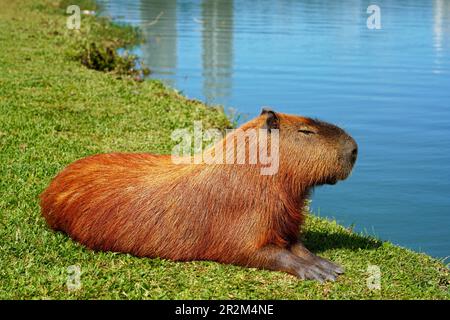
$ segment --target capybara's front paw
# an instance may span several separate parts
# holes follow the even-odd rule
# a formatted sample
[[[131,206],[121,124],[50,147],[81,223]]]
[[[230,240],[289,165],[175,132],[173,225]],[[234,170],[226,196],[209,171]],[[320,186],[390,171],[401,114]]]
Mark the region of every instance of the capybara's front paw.
[[[337,275],[343,274],[345,270],[344,269],[344,268],[326,259],[316,256],[316,265],[317,265],[322,269],[328,272],[331,272]]]
[[[333,271],[329,269],[328,270],[319,265],[315,264],[303,264],[297,268],[296,273],[297,277],[304,280],[316,280],[322,283],[325,281],[334,281],[336,280],[337,274]]]

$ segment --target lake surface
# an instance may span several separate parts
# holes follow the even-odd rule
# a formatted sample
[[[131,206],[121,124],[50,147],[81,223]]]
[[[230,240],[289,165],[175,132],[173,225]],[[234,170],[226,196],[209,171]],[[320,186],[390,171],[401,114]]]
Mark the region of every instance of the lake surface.
[[[352,176],[347,180],[336,185],[317,188],[313,197],[313,210],[317,214],[335,219],[342,224],[409,248],[439,257],[450,256],[450,0],[376,1],[380,9],[381,29],[369,29],[366,22],[371,13],[366,13],[371,1],[209,1],[143,0],[139,1],[103,0],[104,13],[117,21],[129,23],[141,27],[148,42],[134,50],[153,71],[151,77],[161,79],[187,96],[213,104],[221,104],[251,118],[259,114],[262,106],[270,106],[277,111],[321,118],[345,128],[359,143],[359,157]]]

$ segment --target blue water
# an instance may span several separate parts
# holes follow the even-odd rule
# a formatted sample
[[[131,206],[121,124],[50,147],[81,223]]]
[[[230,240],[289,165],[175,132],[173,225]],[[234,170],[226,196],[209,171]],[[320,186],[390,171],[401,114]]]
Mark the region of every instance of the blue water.
[[[343,224],[418,251],[441,257],[450,256],[450,1],[441,0],[387,1],[209,1],[143,0],[139,1],[103,0],[105,14],[118,21],[140,26],[148,42],[134,50],[153,71],[152,77],[163,80],[189,97],[235,109],[250,119],[258,114],[262,106],[270,106],[278,111],[316,117],[340,125],[353,135],[359,145],[359,159],[350,179],[337,185],[318,188],[313,196],[313,210],[323,216],[334,218]],[[369,15],[366,11],[370,3],[380,6],[381,29],[369,29],[365,23]]]

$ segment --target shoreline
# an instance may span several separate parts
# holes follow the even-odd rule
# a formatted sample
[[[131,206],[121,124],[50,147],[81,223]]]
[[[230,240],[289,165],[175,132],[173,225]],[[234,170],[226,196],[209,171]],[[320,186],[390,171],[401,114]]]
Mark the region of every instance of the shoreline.
[[[335,283],[324,285],[308,281],[298,281],[292,277],[274,272],[247,269],[210,262],[179,263],[160,259],[141,259],[127,255],[107,252],[92,252],[77,244],[64,235],[50,231],[41,216],[36,198],[56,173],[73,160],[94,153],[117,151],[168,153],[173,145],[169,134],[176,128],[191,126],[194,119],[202,119],[205,126],[225,128],[231,125],[225,113],[195,100],[190,100],[167,88],[158,80],[135,81],[131,77],[88,69],[75,59],[78,39],[85,37],[85,41],[111,41],[122,45],[131,39],[121,26],[114,26],[91,16],[82,16],[81,29],[78,35],[65,28],[66,16],[60,7],[53,7],[48,0],[43,4],[30,0],[8,5],[5,0],[0,0],[7,9],[1,13],[0,27],[4,30],[0,70],[1,143],[2,151],[0,170],[7,183],[0,185],[4,197],[0,203],[2,221],[5,227],[0,232],[0,244],[6,252],[0,263],[2,271],[1,297],[7,299],[42,298],[70,299],[99,298],[121,299],[125,298],[282,299],[449,299],[450,272],[442,262],[425,254],[411,251],[380,240],[354,233],[332,221],[309,215],[303,237],[310,250],[344,265],[348,271]],[[83,269],[84,289],[72,293],[65,288],[65,269],[75,263]],[[372,265],[379,266],[382,275],[381,290],[372,290],[366,285],[368,268]]]

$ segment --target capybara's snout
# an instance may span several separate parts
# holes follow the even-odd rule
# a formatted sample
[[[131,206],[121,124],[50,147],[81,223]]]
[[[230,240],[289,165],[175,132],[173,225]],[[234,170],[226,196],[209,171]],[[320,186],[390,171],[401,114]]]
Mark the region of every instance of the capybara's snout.
[[[343,140],[342,145],[342,150],[344,158],[345,159],[347,159],[350,163],[352,167],[356,161],[358,152],[358,147],[356,141],[350,136],[346,134],[345,135],[342,140]]]
[[[357,159],[358,151],[358,147],[356,141],[348,134],[344,133],[340,139],[341,150],[342,168],[343,168],[342,173],[340,180],[346,179],[350,174]]]

